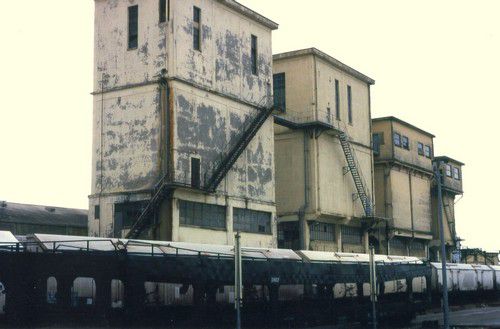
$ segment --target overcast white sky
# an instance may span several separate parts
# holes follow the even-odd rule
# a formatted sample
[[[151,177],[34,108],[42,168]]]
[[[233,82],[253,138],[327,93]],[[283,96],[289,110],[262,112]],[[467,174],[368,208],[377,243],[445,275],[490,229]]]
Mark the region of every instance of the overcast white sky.
[[[457,230],[467,246],[499,250],[500,212],[497,208],[497,190],[500,186],[498,146],[500,107],[499,92],[500,62],[500,2],[495,0],[464,1],[460,0],[343,0],[241,0],[242,3],[279,23],[281,28],[273,36],[274,53],[314,46],[375,79],[376,83],[372,90],[372,110],[374,116],[395,115],[435,134],[436,155],[446,155],[465,162],[464,177],[465,195],[457,205]],[[90,186],[91,136],[93,44],[93,0],[26,0],[7,2],[0,12],[0,29],[2,33],[0,53],[0,200],[15,202],[86,208]]]

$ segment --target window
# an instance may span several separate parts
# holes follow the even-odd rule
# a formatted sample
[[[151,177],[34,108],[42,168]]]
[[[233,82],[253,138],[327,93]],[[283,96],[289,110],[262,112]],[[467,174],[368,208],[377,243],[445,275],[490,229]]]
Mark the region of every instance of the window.
[[[284,249],[300,250],[299,225],[298,221],[292,221],[290,222],[283,222],[278,224],[278,247]]]
[[[402,147],[407,150],[411,149],[410,148],[409,142],[409,138],[406,136],[402,136]]]
[[[375,156],[378,156],[380,153],[380,146],[384,144],[383,133],[375,133],[372,135],[373,141],[373,151]]]
[[[100,205],[95,205],[94,210],[94,219],[96,220],[100,219]]]
[[[128,7],[128,48],[129,50],[138,48],[138,6],[136,5]]]
[[[274,103],[274,107],[281,112],[286,112],[286,90],[285,73],[279,73],[273,75],[273,83]]]
[[[418,154],[423,156],[424,154],[424,147],[423,143],[418,142]]]
[[[179,208],[180,224],[187,226],[196,226],[209,228],[226,229],[226,207],[221,206],[187,201],[179,200]]]
[[[361,229],[359,228],[346,226],[342,226],[341,230],[342,236],[342,243],[353,244],[361,244],[362,240],[362,236]]]
[[[446,176],[451,177],[452,177],[452,169],[451,165],[446,164],[448,165],[445,166],[446,170]]]
[[[252,233],[271,234],[271,213],[259,211],[252,210],[248,209],[234,208],[233,211],[233,230],[236,231],[247,232]]]
[[[349,124],[352,124],[353,122],[352,103],[352,95],[351,86],[348,85],[347,88],[348,106],[348,120]]]
[[[131,228],[137,220],[141,214],[147,203],[140,201],[142,202],[128,202],[119,204],[115,204],[114,211],[114,237],[121,237],[122,230]]]
[[[424,149],[424,153],[425,157],[429,158],[430,160],[432,152],[431,151],[431,147],[429,145],[425,145]]]
[[[339,81],[337,80],[335,80],[335,111],[337,120],[340,120],[340,92]]]
[[[453,175],[454,179],[459,180],[461,179],[460,170],[459,168],[455,167],[453,167]]]
[[[201,35],[200,30],[201,32],[201,9],[197,7],[193,7],[193,49],[196,50],[200,51],[201,49]]]
[[[166,22],[167,21],[168,13],[168,8],[167,1],[169,0],[159,0],[159,22],[162,23]]]
[[[251,38],[251,62],[252,68],[251,66],[252,72],[252,74],[257,75],[258,62],[257,55],[258,57],[257,48],[257,37],[254,35],[252,35]]]
[[[395,146],[400,147],[401,147],[401,135],[398,133],[394,133],[393,137],[394,143]]]
[[[195,188],[200,188],[200,177],[201,163],[200,159],[196,158],[191,158],[191,186]]]
[[[319,223],[315,222],[317,223],[312,223],[310,226],[310,240],[315,241],[329,241],[333,242],[336,241],[335,234],[335,227],[333,224],[323,223]]]

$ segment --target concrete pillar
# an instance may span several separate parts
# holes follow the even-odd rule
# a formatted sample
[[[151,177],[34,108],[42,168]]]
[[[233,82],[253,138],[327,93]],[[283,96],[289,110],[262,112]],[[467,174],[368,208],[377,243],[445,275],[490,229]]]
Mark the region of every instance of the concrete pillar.
[[[234,245],[234,233],[235,235],[233,223],[233,206],[230,201],[231,200],[227,200],[226,213],[226,221],[227,235],[226,237],[228,246],[229,245]]]
[[[172,232],[171,241],[179,241],[179,234],[180,222],[179,205],[179,201],[178,199],[172,198],[171,207],[172,228]]]
[[[337,245],[337,250],[338,252],[342,252],[342,236],[341,232],[342,228],[342,225],[338,224],[335,225],[335,230]]]
[[[363,234],[363,240],[365,253],[369,253],[369,234],[366,230]]]
[[[105,316],[110,308],[111,306],[111,279],[103,277],[98,277],[93,280],[95,280],[96,290],[96,299],[95,304],[98,311],[101,315]]]

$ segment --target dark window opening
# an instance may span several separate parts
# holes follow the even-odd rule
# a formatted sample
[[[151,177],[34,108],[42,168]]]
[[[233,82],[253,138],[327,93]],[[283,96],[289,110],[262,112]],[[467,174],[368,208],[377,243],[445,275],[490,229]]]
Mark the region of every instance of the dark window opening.
[[[119,204],[115,204],[114,215],[114,231],[115,237],[121,237],[122,229],[130,229],[134,224],[137,220],[143,211],[146,205],[146,202],[141,201],[139,202],[128,202]]]
[[[424,153],[425,157],[429,158],[429,160],[432,156],[432,154],[431,147],[429,145],[425,145],[424,149]]]
[[[352,103],[352,93],[351,86],[347,86],[348,107],[348,120],[349,124],[352,124],[353,122]]]
[[[335,228],[334,224],[325,223],[321,223],[315,222],[317,223],[312,223],[310,226],[310,240],[313,241],[325,241],[334,242],[336,241],[335,232]]]
[[[200,183],[201,173],[200,175],[201,167],[201,163],[200,159],[196,158],[191,158],[191,186],[195,188],[200,188]]]
[[[201,203],[179,200],[179,208],[180,224],[187,226],[194,226],[221,229],[226,229],[226,207],[216,205]]]
[[[299,225],[298,221],[293,221],[291,222],[283,222],[278,224],[278,247],[284,249],[300,250]]]
[[[342,235],[341,237],[342,243],[358,245],[362,243],[362,232],[360,228],[347,226],[342,226],[341,231]]]
[[[252,68],[251,66],[252,72],[252,74],[257,75],[258,62],[257,57],[258,56],[257,49],[257,37],[254,35],[252,35],[251,38],[251,62]]]
[[[398,133],[394,133],[393,139],[394,141],[394,145],[398,147],[401,147],[401,135]]]
[[[340,120],[340,92],[339,81],[337,80],[335,80],[335,111],[337,120]]]
[[[159,22],[162,23],[166,22],[167,20],[168,14],[167,12],[168,8],[167,1],[169,0],[159,0]]]
[[[423,143],[418,142],[418,154],[423,156],[424,154],[424,147]]]
[[[193,7],[193,49],[196,50],[200,51],[201,49],[201,9],[197,7]]]
[[[285,73],[279,73],[273,75],[273,85],[274,103],[274,107],[281,112],[286,112],[286,90]]]
[[[373,152],[375,156],[379,156],[380,154],[380,147],[382,143],[381,141],[381,137],[382,137],[380,133],[374,133],[372,138],[373,140]]]
[[[409,142],[409,138],[406,136],[402,136],[402,147],[407,150],[411,149],[410,148]]]
[[[233,230],[236,231],[247,232],[252,233],[271,234],[271,213],[247,209],[237,208],[233,208]]]
[[[95,205],[94,210],[94,219],[100,219],[100,205]]]
[[[136,49],[138,46],[138,6],[136,5],[134,6],[128,7],[128,49]]]

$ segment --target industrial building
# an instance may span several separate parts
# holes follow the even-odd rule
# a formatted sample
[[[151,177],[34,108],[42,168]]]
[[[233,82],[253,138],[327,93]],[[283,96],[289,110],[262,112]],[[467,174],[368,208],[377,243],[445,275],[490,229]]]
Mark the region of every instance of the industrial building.
[[[371,147],[370,87],[375,81],[318,49],[312,48],[273,55],[274,88],[274,105],[278,113],[275,118],[276,203],[279,220],[278,245],[283,248],[329,251],[366,252],[368,244],[368,229],[373,223],[373,155]]]
[[[2,201],[0,201],[0,231],[10,231],[12,234],[20,236],[37,233],[54,234],[62,234],[80,236],[87,236],[87,220],[88,214],[87,210],[38,205],[24,204]]]
[[[89,199],[89,232],[91,236],[112,237],[139,237],[186,242],[233,244],[235,230],[242,232],[242,244],[247,246],[274,247],[277,240],[275,215],[274,138],[272,112],[272,57],[271,34],[279,25],[233,0],[185,0],[181,1],[135,0],[95,0],[95,64],[94,77],[92,190]]]

